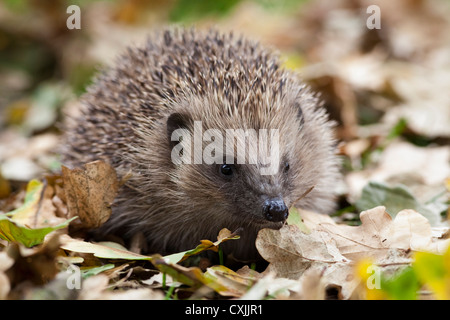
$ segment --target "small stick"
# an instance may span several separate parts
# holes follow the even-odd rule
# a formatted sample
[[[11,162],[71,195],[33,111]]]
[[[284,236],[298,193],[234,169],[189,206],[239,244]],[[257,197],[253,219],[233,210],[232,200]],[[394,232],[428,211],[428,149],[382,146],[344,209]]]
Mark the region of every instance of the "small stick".
[[[306,196],[313,190],[315,186],[313,186],[311,187],[298,198],[298,199],[291,203],[291,207],[290,205],[289,210],[295,203],[299,201]]]

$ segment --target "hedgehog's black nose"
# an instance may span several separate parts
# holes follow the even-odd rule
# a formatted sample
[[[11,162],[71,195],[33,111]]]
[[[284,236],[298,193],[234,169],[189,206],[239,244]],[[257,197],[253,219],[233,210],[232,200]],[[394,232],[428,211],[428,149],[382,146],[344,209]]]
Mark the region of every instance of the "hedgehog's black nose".
[[[263,213],[265,218],[270,221],[277,222],[286,220],[288,216],[289,212],[288,208],[284,202],[281,198],[272,198],[274,199],[269,199],[264,202],[263,207]]]

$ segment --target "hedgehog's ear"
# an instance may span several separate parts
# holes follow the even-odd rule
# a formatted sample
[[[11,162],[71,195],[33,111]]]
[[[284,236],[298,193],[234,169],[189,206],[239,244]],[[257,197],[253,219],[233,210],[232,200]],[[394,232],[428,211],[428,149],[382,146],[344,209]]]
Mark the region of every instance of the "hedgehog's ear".
[[[173,113],[168,117],[167,122],[167,135],[169,142],[170,145],[172,146],[178,143],[178,141],[172,141],[172,135],[175,130],[180,129],[185,129],[189,130],[189,127],[191,123],[191,119],[188,115],[179,113]]]

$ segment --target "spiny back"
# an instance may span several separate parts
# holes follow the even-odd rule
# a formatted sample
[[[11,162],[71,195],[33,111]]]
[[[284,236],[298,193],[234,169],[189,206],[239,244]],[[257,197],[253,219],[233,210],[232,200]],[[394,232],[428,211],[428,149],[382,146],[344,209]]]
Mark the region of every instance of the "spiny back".
[[[66,161],[78,164],[100,158],[107,159],[115,165],[120,166],[125,165],[122,157],[116,155],[128,151],[129,143],[135,138],[135,125],[142,116],[146,118],[147,126],[150,127],[170,110],[175,100],[187,94],[202,96],[213,93],[228,102],[224,108],[224,112],[232,113],[242,106],[257,106],[265,91],[270,91],[269,96],[274,99],[283,94],[287,74],[280,67],[276,56],[262,47],[256,42],[234,36],[232,33],[220,33],[216,31],[201,32],[196,30],[173,29],[160,32],[149,38],[143,47],[129,47],[124,54],[120,55],[112,68],[100,74],[83,98],[82,121],[77,121],[75,132],[70,138],[69,144],[76,146],[77,154],[67,154]],[[253,114],[255,110],[248,110]],[[86,132],[92,133],[86,136]]]

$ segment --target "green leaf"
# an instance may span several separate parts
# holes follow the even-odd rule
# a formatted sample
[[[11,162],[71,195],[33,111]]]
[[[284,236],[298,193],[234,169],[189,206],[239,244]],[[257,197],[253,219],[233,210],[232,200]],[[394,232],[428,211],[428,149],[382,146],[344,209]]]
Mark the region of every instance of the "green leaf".
[[[296,225],[302,232],[306,234],[310,234],[311,232],[305,224],[304,224],[302,219],[297,208],[293,207],[289,210],[289,215],[287,220],[287,224],[290,225]]]
[[[96,275],[107,270],[109,270],[115,267],[115,265],[113,264],[104,264],[106,265],[98,266],[83,268],[81,269],[81,273],[83,278],[87,278],[91,276]]]
[[[364,188],[360,199],[356,201],[355,206],[360,211],[364,211],[381,205],[386,207],[386,211],[394,218],[398,212],[404,209],[412,209],[420,213],[427,218],[432,226],[436,226],[440,224],[440,213],[444,207],[437,203],[421,204],[409,190],[405,185],[399,185],[392,187],[386,185],[378,182],[369,182]]]
[[[387,141],[391,141],[396,138],[400,136],[405,130],[407,127],[407,120],[403,118],[401,118],[391,129],[387,137],[386,138]]]
[[[381,288],[387,295],[390,299],[399,300],[413,300],[417,299],[417,293],[420,288],[420,284],[415,272],[412,268],[408,266],[399,272],[392,276],[388,278],[383,276],[381,279]]]
[[[43,243],[45,236],[51,232],[68,226],[70,222],[78,217],[74,217],[58,225],[51,227],[47,227],[41,228],[31,229],[18,223],[14,221],[6,215],[0,215],[0,238],[10,242],[21,243],[27,247],[31,247],[38,244]]]

